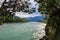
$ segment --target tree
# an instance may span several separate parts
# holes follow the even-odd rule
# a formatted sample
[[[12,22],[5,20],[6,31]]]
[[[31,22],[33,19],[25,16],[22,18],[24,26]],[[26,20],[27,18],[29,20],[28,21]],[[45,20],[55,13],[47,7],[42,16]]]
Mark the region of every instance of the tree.
[[[31,11],[30,12],[29,7],[30,3],[29,2],[24,0],[25,1],[19,0],[8,0],[10,1],[4,0],[4,1],[0,10],[2,11],[0,12],[2,20],[4,20],[0,23],[8,22],[8,23],[13,21],[14,17],[13,19],[15,13],[13,12],[20,12],[20,11],[24,12],[28,13],[26,12],[30,13]],[[33,11],[34,11],[34,10],[33,9]],[[2,18],[2,17],[3,17],[4,18]],[[0,19],[0,21],[1,21],[1,20]]]
[[[14,15],[12,12],[15,12],[11,10],[14,10],[14,5],[16,4],[13,4],[11,5],[10,1],[8,2],[5,0],[4,1],[1,8],[2,10],[2,16],[0,17],[3,17],[3,22],[1,23],[7,22],[9,23],[10,21],[11,23]],[[14,0],[14,2],[15,2],[15,1]]]
[[[60,20],[59,22],[60,18],[60,4],[56,1],[58,0],[40,0],[38,1],[41,5],[41,6],[39,10],[42,11],[44,11],[48,16],[49,14],[48,18],[49,16],[48,21],[46,27],[46,31],[45,29],[46,33],[46,36],[43,38],[39,40],[60,40]]]

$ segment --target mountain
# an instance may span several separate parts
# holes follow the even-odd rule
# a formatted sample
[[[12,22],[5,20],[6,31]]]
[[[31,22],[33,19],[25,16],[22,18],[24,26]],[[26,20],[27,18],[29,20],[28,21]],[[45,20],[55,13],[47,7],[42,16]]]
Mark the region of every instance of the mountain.
[[[26,19],[31,22],[40,22],[44,21],[45,16],[37,16],[33,17],[28,17],[24,19]],[[15,18],[19,18],[21,17],[15,16]]]
[[[32,22],[40,22],[44,21],[45,16],[44,18],[44,16],[37,16],[33,17],[29,17],[26,19]]]

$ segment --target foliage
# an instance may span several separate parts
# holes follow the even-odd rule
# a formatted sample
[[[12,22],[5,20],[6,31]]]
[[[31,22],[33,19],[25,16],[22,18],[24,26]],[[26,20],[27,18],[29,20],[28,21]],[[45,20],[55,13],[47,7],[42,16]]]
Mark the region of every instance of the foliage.
[[[56,6],[56,1],[54,0],[39,0],[40,5],[41,5],[39,9],[39,11],[44,11],[47,15],[47,13],[51,12],[52,6],[53,8],[55,4]]]
[[[15,23],[22,22],[27,22],[29,21],[25,18],[19,18],[13,17],[12,23],[13,22],[17,22]]]
[[[14,17],[15,12],[14,14],[14,12],[19,11],[17,12],[23,11],[24,12],[28,12],[30,10],[25,10],[25,8],[28,8],[28,2],[23,2],[22,4],[22,2],[17,0],[11,1],[11,0],[8,2],[6,2],[6,0],[3,2],[1,9],[0,7],[0,23],[9,23],[17,21],[20,22],[26,22],[27,20],[23,18],[24,19],[19,18],[21,19],[15,18]]]
[[[38,10],[46,12],[44,13],[49,15],[47,16],[49,17],[47,21],[48,21],[46,27],[45,32],[46,30],[46,36],[42,39],[45,40],[57,40],[57,37],[58,38],[58,39],[58,40],[60,40],[60,38],[59,38],[58,37],[59,37],[60,30],[59,32],[60,28],[60,24],[59,26],[60,22],[59,19],[60,21],[60,6],[58,5],[60,5],[57,0],[43,0],[39,1],[41,5],[40,9]]]

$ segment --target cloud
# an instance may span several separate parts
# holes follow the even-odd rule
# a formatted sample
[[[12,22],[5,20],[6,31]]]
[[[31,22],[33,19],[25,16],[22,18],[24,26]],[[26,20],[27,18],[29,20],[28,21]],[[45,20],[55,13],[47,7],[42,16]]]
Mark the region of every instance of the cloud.
[[[36,13],[30,14],[22,12],[15,12],[15,16],[17,16],[21,18],[25,18],[30,17],[40,16],[40,14],[34,14]]]

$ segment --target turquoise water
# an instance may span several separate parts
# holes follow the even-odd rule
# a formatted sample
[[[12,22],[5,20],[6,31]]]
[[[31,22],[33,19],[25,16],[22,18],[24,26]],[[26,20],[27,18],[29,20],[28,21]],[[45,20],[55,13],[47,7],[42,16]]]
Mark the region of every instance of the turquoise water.
[[[33,36],[33,33],[35,32],[34,29],[35,31],[34,27],[39,25],[41,24],[37,23],[31,22],[33,23],[29,22],[27,23],[13,23],[0,25],[0,40],[35,40]]]

